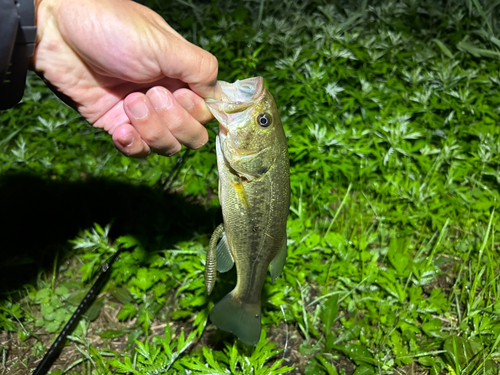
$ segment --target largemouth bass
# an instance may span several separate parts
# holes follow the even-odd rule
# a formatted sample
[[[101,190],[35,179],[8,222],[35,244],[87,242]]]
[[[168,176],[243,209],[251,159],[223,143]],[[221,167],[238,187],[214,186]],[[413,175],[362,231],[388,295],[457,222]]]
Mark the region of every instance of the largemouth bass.
[[[290,187],[289,160],[286,138],[274,99],[266,88],[262,76],[229,83],[220,81],[222,89],[222,101],[207,100],[207,105],[219,123],[219,133],[216,139],[216,148],[219,177],[219,194],[224,222],[213,234],[207,256],[205,277],[208,293],[212,290],[215,280],[215,268],[221,272],[229,270],[235,262],[237,270],[237,287],[212,308],[210,320],[220,329],[234,333],[244,344],[257,345],[261,332],[261,292],[269,265],[273,283],[281,273],[285,264],[287,251],[286,224],[290,202]],[[216,248],[215,244],[219,237],[223,237]]]

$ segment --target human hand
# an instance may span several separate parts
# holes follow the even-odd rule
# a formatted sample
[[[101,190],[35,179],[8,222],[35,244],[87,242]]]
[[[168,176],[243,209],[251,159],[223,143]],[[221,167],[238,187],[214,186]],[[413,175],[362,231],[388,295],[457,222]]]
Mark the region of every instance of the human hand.
[[[162,155],[170,156],[180,151],[182,144],[193,149],[199,148],[207,142],[208,134],[203,124],[214,118],[202,98],[220,98],[220,87],[217,82],[218,63],[214,56],[187,41],[175,31],[157,14],[148,8],[129,0],[35,0],[36,21],[38,30],[37,45],[32,60],[32,68],[41,74],[58,96],[74,108],[93,126],[104,129],[110,134],[117,149],[127,156],[144,157],[153,150]]]

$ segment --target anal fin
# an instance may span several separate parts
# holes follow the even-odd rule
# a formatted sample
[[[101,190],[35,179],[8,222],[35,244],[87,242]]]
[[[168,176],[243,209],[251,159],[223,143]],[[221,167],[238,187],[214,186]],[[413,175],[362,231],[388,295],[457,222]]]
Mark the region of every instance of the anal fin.
[[[216,249],[217,259],[217,271],[223,273],[228,271],[232,268],[234,264],[234,260],[230,252],[227,242],[225,231],[222,235],[221,239],[218,244]]]
[[[274,282],[280,275],[281,274],[285,264],[287,255],[287,240],[286,233],[276,256],[275,257],[271,262],[270,267],[270,271],[272,282]]]

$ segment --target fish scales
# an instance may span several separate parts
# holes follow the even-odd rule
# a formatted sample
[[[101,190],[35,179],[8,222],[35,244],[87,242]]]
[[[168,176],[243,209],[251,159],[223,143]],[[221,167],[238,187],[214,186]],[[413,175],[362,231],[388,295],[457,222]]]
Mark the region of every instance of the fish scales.
[[[211,320],[218,328],[232,332],[244,343],[255,345],[259,340],[261,328],[261,292],[269,264],[273,281],[280,275],[286,258],[286,223],[290,202],[290,190],[289,159],[286,138],[273,97],[265,87],[261,76],[229,84],[221,81],[224,99],[220,101],[207,100],[207,104],[214,115],[219,121],[219,134],[216,140],[217,161],[219,174],[219,196],[223,215],[226,246],[237,268],[237,283],[235,289],[216,305],[210,315]]]
[[[288,151],[286,147],[286,143],[282,142],[285,146],[280,150],[281,156],[277,158],[276,163],[260,178],[250,182],[246,181],[242,182],[248,201],[248,209],[245,208],[231,184],[232,174],[230,168],[219,168],[219,176],[221,183],[219,199],[222,205],[232,209],[223,209],[224,226],[230,249],[235,249],[232,253],[238,271],[246,268],[246,272],[239,272],[236,293],[243,300],[255,302],[260,301],[261,291],[269,264],[276,255],[286,233],[286,220],[289,207],[289,194],[283,187],[289,179]],[[224,163],[222,153],[218,153],[218,164]],[[282,130],[280,135],[277,139],[286,137]]]

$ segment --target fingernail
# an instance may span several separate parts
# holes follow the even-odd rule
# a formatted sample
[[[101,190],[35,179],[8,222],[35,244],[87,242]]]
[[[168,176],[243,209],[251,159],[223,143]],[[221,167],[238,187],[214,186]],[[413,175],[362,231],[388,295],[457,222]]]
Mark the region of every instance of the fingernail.
[[[143,98],[139,98],[130,103],[129,106],[130,111],[133,117],[137,119],[141,119],[145,118],[148,114],[148,108]]]
[[[159,88],[153,88],[151,92],[150,99],[156,110],[165,108],[170,105],[171,100],[166,90]]]
[[[134,137],[130,134],[129,134],[123,139],[119,139],[118,141],[123,147],[127,147],[133,144],[134,140]]]
[[[183,108],[187,111],[189,112],[194,107],[194,103],[189,96],[180,96],[181,100],[180,103]]]

